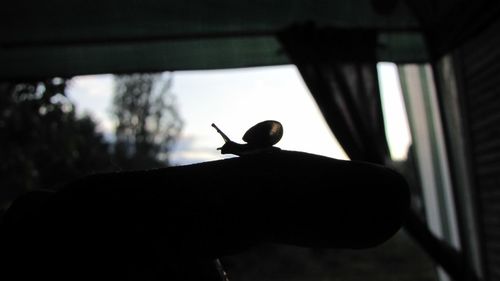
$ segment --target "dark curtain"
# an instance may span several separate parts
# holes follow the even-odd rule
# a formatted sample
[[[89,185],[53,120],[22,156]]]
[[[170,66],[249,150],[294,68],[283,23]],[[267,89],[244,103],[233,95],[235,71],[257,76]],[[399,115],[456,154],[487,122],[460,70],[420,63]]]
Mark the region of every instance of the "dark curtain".
[[[418,20],[427,39],[430,54],[435,59],[439,58],[462,44],[499,18],[500,14],[500,1],[494,0],[443,0],[439,1],[431,0],[405,0],[415,16]]]
[[[277,36],[292,62],[296,65],[328,124],[347,154],[351,159],[383,164],[390,159],[388,146],[386,141],[377,75],[376,62],[376,33],[372,31],[347,31],[330,28],[318,28],[311,24],[294,26],[281,32]],[[454,280],[479,280],[470,267],[461,253],[434,235],[414,211],[411,211],[406,220],[404,228],[438,264],[442,266]]]
[[[383,164],[388,156],[388,148],[384,132],[384,126],[381,108],[375,55],[376,33],[372,31],[361,31],[357,32],[340,30],[331,28],[317,28],[312,24],[294,26],[279,33],[278,38],[292,61],[298,68],[305,82],[315,99],[327,123],[350,158],[354,160],[363,160]]]

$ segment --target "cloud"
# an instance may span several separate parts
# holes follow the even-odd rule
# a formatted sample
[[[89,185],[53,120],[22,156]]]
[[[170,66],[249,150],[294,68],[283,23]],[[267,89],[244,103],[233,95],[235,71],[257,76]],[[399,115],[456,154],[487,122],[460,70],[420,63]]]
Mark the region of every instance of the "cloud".
[[[222,156],[218,150],[216,150],[216,147],[210,147],[206,145],[199,136],[193,135],[181,135],[176,141],[176,142],[169,154],[170,158],[169,157],[170,162],[174,165],[184,165],[203,162],[217,160],[227,158],[227,156]]]

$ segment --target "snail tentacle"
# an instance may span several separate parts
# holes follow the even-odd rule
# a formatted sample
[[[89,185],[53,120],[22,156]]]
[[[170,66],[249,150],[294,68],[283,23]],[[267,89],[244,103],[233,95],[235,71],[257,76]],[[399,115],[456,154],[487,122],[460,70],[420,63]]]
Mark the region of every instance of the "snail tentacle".
[[[229,142],[231,141],[227,135],[220,130],[213,122],[211,125],[211,126],[215,128],[217,132],[221,135],[225,142]]]

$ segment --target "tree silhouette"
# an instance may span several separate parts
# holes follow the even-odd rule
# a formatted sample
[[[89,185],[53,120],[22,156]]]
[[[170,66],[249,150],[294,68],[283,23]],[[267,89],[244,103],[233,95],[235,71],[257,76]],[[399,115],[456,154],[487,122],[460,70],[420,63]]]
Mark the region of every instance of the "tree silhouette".
[[[127,75],[115,75],[115,90],[113,104],[113,112],[117,120],[115,151],[118,157],[116,163],[125,169],[149,168],[168,166],[168,154],[174,141],[178,136],[182,127],[182,122],[176,108],[174,97],[170,91],[172,84],[172,75],[164,73],[139,73]]]
[[[140,169],[167,166],[169,149],[180,131],[182,124],[176,109],[173,95],[169,92],[173,77],[160,74],[135,74],[117,76],[113,110],[118,121],[116,132],[116,143],[109,143],[96,128],[96,124],[89,116],[77,117],[75,107],[65,94],[70,79],[54,78],[39,81],[17,82],[0,82],[0,210],[7,208],[12,200],[24,192],[38,188],[55,189],[61,184],[85,175],[100,172],[106,172],[119,169]]]
[[[37,188],[53,188],[59,184],[89,173],[109,170],[110,162],[109,146],[101,134],[97,132],[95,122],[89,117],[78,118],[75,113],[74,106],[66,96],[65,92],[68,79],[55,78],[39,81],[18,83],[0,82],[0,209],[5,207],[16,197],[23,192]]]

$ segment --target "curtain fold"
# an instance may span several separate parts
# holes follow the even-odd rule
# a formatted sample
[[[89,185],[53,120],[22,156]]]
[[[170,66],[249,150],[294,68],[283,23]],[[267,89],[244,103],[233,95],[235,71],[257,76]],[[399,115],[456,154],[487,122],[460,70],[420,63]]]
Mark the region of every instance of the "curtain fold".
[[[331,28],[318,28],[312,24],[296,25],[279,33],[278,38],[289,57],[298,68],[306,84],[310,90],[330,128],[333,132],[349,157],[354,160],[362,160],[384,164],[389,154],[381,109],[375,54],[376,40],[376,33],[372,31],[348,31]]]
[[[376,67],[376,32],[364,30],[354,31],[348,31],[331,28],[318,28],[312,24],[293,26],[276,34],[278,39],[291,60],[297,67],[329,126],[349,157],[353,160],[358,160],[384,164],[390,159],[389,151],[385,134],[383,118]],[[406,220],[404,228],[438,264],[442,266],[454,280],[480,280],[473,272],[461,253],[434,235],[423,220],[412,210]]]

